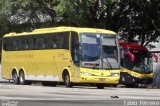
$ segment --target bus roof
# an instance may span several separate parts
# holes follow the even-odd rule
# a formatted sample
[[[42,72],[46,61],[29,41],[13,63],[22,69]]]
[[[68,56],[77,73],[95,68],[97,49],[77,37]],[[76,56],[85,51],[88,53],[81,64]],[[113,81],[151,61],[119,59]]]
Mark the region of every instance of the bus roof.
[[[136,43],[132,43],[124,42],[119,42],[120,46],[123,46],[121,47],[126,48],[134,50],[143,50],[147,51],[148,49],[147,48]]]
[[[74,31],[80,33],[80,32],[93,33],[105,33],[109,34],[116,35],[116,33],[112,31],[103,29],[91,28],[87,28],[73,27],[68,27],[60,26],[62,27],[58,27],[46,28],[36,29],[31,32],[16,33],[10,33],[5,35],[5,37],[10,36],[19,36],[24,35],[39,34],[48,33],[61,32],[70,31]]]

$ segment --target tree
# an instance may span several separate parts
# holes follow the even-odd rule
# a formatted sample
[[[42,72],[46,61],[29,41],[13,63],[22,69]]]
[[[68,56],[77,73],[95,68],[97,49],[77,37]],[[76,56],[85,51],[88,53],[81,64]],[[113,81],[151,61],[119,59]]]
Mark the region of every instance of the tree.
[[[66,25],[73,26],[90,27],[96,27],[96,20],[97,22],[96,18],[97,8],[96,9],[97,1],[99,0],[61,0],[60,6],[59,4],[56,9],[57,9],[57,13],[58,17],[61,17],[61,22]]]
[[[3,23],[0,23],[0,28],[3,29],[1,33],[2,34],[13,31],[16,32],[28,31],[32,30],[36,28],[52,26],[54,24],[56,17],[56,13],[54,9],[54,7],[58,5],[59,1],[60,0],[0,0],[0,19],[1,19]]]
[[[1,18],[0,27],[0,34],[2,35],[9,32],[15,32],[30,31],[36,28],[55,26],[63,25],[68,26],[90,27],[99,28],[109,29],[114,31],[120,34],[125,41],[134,42],[134,38],[137,37],[140,44],[146,46],[149,42],[156,41],[160,34],[160,17],[159,19],[160,13],[160,1],[156,0],[0,0],[0,20]]]
[[[119,29],[122,33],[120,34],[124,37],[127,38],[127,41],[132,42],[134,42],[134,39],[137,35],[138,41],[141,45],[142,45],[146,46],[149,42],[154,41],[158,38],[160,34],[160,29],[159,31],[160,26],[156,23],[159,23],[159,18],[158,18],[160,14],[159,15],[159,10],[160,2],[156,0],[146,1],[148,0],[128,0],[128,2],[127,2],[124,0],[122,0],[121,3],[125,3],[128,5],[126,5],[124,10],[122,13],[123,17],[125,21]]]

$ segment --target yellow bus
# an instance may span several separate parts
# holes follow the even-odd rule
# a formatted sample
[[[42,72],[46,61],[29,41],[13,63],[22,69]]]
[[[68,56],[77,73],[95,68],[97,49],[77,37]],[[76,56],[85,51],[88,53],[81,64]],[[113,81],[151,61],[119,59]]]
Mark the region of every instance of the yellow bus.
[[[110,84],[117,85],[119,81],[120,77],[120,60],[119,45],[117,37],[115,32],[107,30],[102,29],[90,28],[66,27],[54,27],[52,28],[48,28],[36,29],[31,32],[15,33],[11,33],[7,34],[3,37],[2,60],[2,77],[5,79],[12,80],[16,84],[26,84],[26,82],[38,81],[56,84],[55,82],[64,82],[65,86],[71,87],[75,84],[92,84],[96,86],[100,89],[103,89],[106,84]]]

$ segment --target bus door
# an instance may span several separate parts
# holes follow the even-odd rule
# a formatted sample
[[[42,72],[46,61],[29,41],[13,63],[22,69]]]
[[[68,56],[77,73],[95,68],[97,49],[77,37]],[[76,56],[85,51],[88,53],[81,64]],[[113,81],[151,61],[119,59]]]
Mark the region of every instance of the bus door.
[[[79,81],[80,75],[80,71],[79,73],[80,69],[79,71],[80,61],[80,57],[79,52],[80,54],[79,50],[80,52],[79,48],[80,50],[79,45],[80,47],[79,42],[79,38],[77,33],[75,32],[71,32],[71,41],[70,39],[71,43],[71,56],[72,58],[71,67],[72,65],[71,70],[73,70],[72,73],[73,76],[76,81]]]

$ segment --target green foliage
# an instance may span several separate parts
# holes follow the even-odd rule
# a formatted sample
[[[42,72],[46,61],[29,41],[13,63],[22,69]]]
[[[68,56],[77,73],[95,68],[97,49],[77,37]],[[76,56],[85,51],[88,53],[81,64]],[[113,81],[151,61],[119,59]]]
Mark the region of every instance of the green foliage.
[[[138,42],[142,44],[140,45],[144,45],[146,46],[149,42],[154,41],[158,38],[160,34],[160,29],[159,31],[160,26],[156,23],[159,22],[159,18],[158,18],[160,14],[159,15],[160,7],[160,2],[156,0],[147,1],[145,0],[128,0],[128,2],[127,2],[124,0],[122,0],[121,3],[123,3],[127,4],[124,9],[122,13],[123,17],[124,21],[125,20],[121,27],[118,29],[121,30],[122,34],[126,39],[127,37],[127,41],[132,42],[133,42],[135,37],[139,38],[138,39]]]
[[[156,41],[160,34],[160,1],[158,0],[0,0],[0,34],[2,35],[9,32],[17,32],[28,31],[32,30],[36,28],[44,27],[57,26],[63,25],[64,26],[72,26],[87,27],[91,27],[109,29],[115,31],[120,34],[122,38],[130,42],[134,42],[135,37],[138,38],[138,42],[146,46],[149,42]]]
[[[54,9],[54,7],[58,5],[59,4],[59,0],[0,0],[0,19],[2,20],[0,24],[0,34],[2,34],[7,33],[12,31],[17,32],[28,31],[32,30],[36,28],[43,27],[47,27],[53,25],[56,17],[56,13]]]

